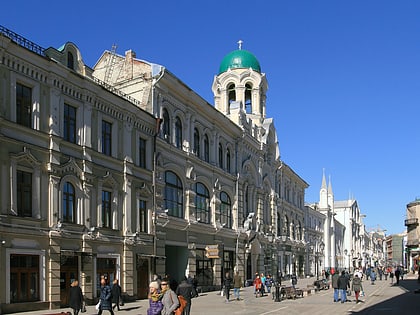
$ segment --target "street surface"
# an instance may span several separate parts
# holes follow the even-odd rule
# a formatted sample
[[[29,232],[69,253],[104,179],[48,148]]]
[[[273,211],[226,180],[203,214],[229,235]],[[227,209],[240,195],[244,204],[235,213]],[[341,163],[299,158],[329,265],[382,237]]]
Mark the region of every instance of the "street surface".
[[[412,275],[406,276],[404,280],[400,281],[400,286],[391,285],[390,279],[381,281],[377,280],[375,285],[371,285],[369,281],[364,280],[363,285],[366,296],[361,298],[364,302],[356,304],[354,300],[354,293],[349,298],[350,302],[340,303],[333,303],[333,289],[324,290],[301,298],[284,300],[280,302],[276,302],[269,296],[255,298],[252,286],[241,289],[241,301],[234,300],[232,289],[229,303],[225,302],[225,297],[220,296],[220,292],[205,292],[192,300],[191,315],[237,314],[252,315],[284,314],[291,315],[297,314],[326,315],[332,314],[336,315],[347,314],[378,315],[389,315],[393,314],[406,315],[420,314],[420,295],[413,292],[420,287],[417,281],[417,276]],[[139,300],[122,306],[120,311],[116,311],[115,315],[147,315],[148,300]],[[64,309],[50,310],[14,314],[27,315],[33,315],[56,314],[71,311],[68,307]],[[305,289],[307,284],[313,284],[314,278],[299,279],[297,287]],[[87,306],[87,313],[78,313],[80,314],[92,315],[96,314],[94,306]],[[110,314],[104,310],[103,314]],[[282,283],[288,285],[290,283]]]

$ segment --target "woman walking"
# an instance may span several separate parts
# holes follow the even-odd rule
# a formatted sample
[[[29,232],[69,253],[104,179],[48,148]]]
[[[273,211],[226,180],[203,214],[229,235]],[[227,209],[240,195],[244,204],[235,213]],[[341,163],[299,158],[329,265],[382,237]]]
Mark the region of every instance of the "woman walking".
[[[355,293],[356,303],[359,303],[359,295],[362,290],[363,292],[362,282],[361,278],[359,278],[358,274],[355,274],[352,281],[352,291],[356,292]]]
[[[169,279],[165,278],[161,281],[162,295],[163,293],[162,300],[163,308],[161,312],[162,315],[172,315],[174,311],[178,308],[179,304],[178,298],[174,291],[169,287]]]
[[[147,315],[161,315],[161,312],[163,308],[163,305],[161,300],[162,296],[160,293],[160,287],[158,281],[154,281],[149,284],[149,293],[148,297],[149,301],[149,307],[147,311]]]

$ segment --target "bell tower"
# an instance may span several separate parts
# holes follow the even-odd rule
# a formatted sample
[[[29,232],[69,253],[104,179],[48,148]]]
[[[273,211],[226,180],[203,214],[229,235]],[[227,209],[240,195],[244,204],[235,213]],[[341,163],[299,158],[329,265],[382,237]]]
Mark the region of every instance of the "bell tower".
[[[255,56],[249,51],[242,49],[242,39],[238,43],[238,49],[231,52],[224,57],[219,68],[219,74],[214,77],[212,88],[214,96],[214,107],[239,125],[243,125],[247,121],[251,120],[253,125],[262,126],[264,120],[266,116],[266,94],[268,87],[265,74],[261,72],[261,68],[259,63]]]

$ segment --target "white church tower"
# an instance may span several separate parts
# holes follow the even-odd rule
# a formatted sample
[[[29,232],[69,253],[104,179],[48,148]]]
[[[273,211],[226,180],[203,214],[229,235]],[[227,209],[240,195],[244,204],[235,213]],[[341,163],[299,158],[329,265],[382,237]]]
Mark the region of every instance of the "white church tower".
[[[328,188],[326,182],[325,173],[323,172],[322,182],[321,185],[320,192],[319,211],[325,215],[324,228],[324,241],[325,245],[324,252],[324,264],[325,268],[336,267],[335,256],[336,256],[335,243],[335,232],[334,209],[334,197],[332,188],[331,179],[329,179]]]
[[[219,74],[214,77],[212,89],[214,96],[214,104],[217,109],[237,124],[246,128],[247,124],[250,128],[263,126],[266,115],[266,94],[268,86],[265,74],[261,72],[260,64],[256,57],[249,51],[242,49],[242,42],[240,39],[238,49],[231,52],[224,57],[219,68]]]

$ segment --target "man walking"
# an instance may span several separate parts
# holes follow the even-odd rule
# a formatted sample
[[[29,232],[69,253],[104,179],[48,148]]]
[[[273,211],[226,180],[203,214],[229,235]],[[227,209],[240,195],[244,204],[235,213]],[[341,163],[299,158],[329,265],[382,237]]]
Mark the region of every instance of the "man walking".
[[[332,276],[332,285],[334,292],[334,302],[338,302],[339,300],[339,291],[338,284],[339,274],[338,269]]]
[[[240,276],[238,271],[236,271],[236,272],[233,279],[233,284],[234,296],[239,302],[240,298],[240,289],[242,286],[242,280],[241,276]]]
[[[184,309],[183,314],[184,315],[188,315],[190,314],[191,304],[191,299],[197,295],[195,290],[192,284],[188,283],[187,279],[185,276],[178,286],[176,290],[176,295],[182,295],[185,299],[187,302],[187,304]]]
[[[344,270],[341,272],[341,276],[338,279],[338,287],[340,291],[341,301],[341,303],[343,303],[347,301],[347,289],[350,288],[349,282],[349,278],[346,274]]]

